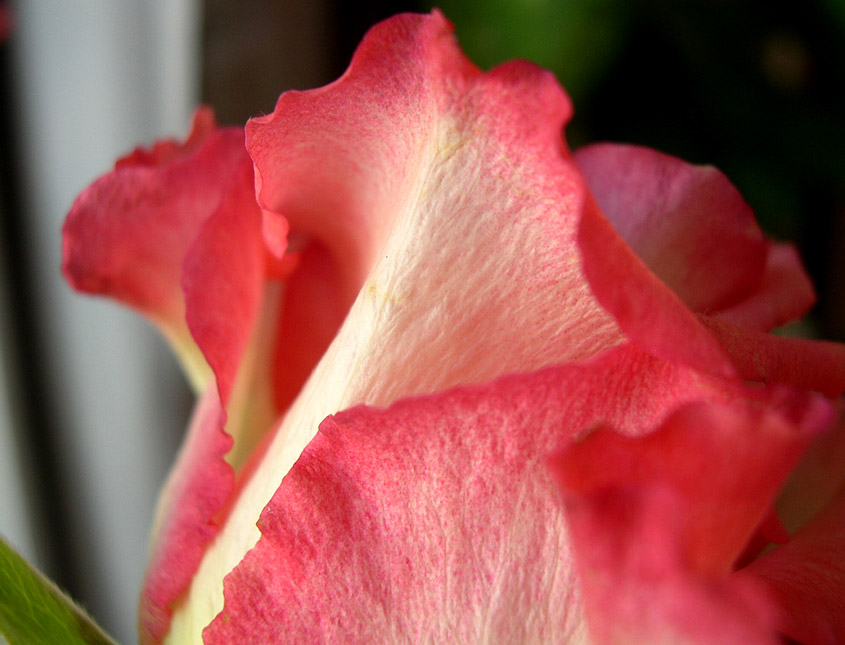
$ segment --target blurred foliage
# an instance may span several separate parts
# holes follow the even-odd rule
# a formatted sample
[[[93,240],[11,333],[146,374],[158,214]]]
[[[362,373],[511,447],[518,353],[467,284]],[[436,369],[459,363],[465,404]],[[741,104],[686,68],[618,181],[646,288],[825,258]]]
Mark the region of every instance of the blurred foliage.
[[[574,99],[586,95],[616,58],[627,33],[631,16],[630,3],[617,0],[489,0],[485,2],[461,0],[445,0],[438,5],[455,25],[462,46],[470,58],[483,68],[488,68],[506,60],[517,58],[527,59],[555,72]]]
[[[437,4],[453,22],[462,48],[484,69],[513,58],[527,58],[554,71],[575,102],[575,116],[566,133],[573,148],[597,140],[625,141],[650,146],[695,162],[715,164],[728,175],[754,209],[762,226],[775,238],[797,240],[824,302],[824,333],[841,338],[845,333],[845,309],[841,286],[845,281],[845,28],[845,0],[769,1],[751,0],[445,0]]]

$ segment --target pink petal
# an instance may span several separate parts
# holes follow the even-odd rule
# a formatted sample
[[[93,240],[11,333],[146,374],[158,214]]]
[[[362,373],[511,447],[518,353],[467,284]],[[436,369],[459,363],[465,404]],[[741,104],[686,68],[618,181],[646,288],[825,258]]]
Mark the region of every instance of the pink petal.
[[[789,637],[807,645],[832,645],[845,641],[845,519],[845,488],[843,488],[822,513],[796,535],[788,544],[778,547],[750,565],[748,571],[767,582],[774,593],[780,610],[780,628]]]
[[[741,326],[762,331],[767,331],[803,317],[816,300],[815,292],[795,249],[791,245],[771,244],[768,253],[763,278],[758,288],[742,301],[718,313],[719,318]]]
[[[716,318],[700,315],[699,320],[719,342],[743,378],[764,383],[789,385],[797,388],[822,392],[833,399],[845,391],[845,345],[831,342],[779,337],[738,326]]]
[[[738,376],[726,352],[678,296],[642,262],[601,214],[560,136],[572,107],[551,76],[526,63],[513,63],[482,74],[457,49],[445,19],[437,12],[430,16],[400,16],[373,28],[342,78],[323,89],[283,94],[273,114],[247,124],[247,146],[255,162],[258,203],[265,212],[265,231],[274,229],[270,214],[289,221],[292,248],[315,275],[293,273],[284,313],[276,379],[291,393],[301,389],[272,439],[250,465],[252,475],[232,504],[230,518],[201,566],[179,619],[182,625],[205,625],[221,607],[220,582],[261,537],[252,524],[327,415],[357,404],[386,405],[402,397],[423,394],[589,357],[629,337],[652,354],[719,376]],[[748,258],[760,257],[736,275],[729,272],[727,292],[709,292],[710,302],[725,306],[751,296],[762,280],[767,245],[722,175],[708,176],[703,186],[719,188],[722,202],[747,219],[737,228],[731,218],[717,218],[733,248],[749,249]],[[695,272],[679,283],[690,292],[705,281]],[[678,239],[686,242],[691,227],[683,217]],[[301,347],[285,340],[306,331]],[[291,401],[287,394],[276,399],[281,407]]]
[[[184,259],[202,224],[218,207],[238,167],[246,158],[242,132],[236,129],[215,130],[210,111],[200,109],[195,116],[192,132],[185,143],[161,142],[150,151],[138,150],[118,162],[113,171],[100,178],[80,195],[71,208],[63,229],[63,273],[73,287],[86,292],[110,296],[138,309],[155,322],[175,345],[180,348],[198,387],[203,387],[205,380],[197,375],[202,369],[194,364],[193,345],[185,322],[184,301],[180,284]]]
[[[745,577],[727,579],[728,572],[761,521],[765,519],[776,492],[814,433],[830,422],[830,408],[821,400],[771,390],[768,410],[754,405],[699,403],[677,411],[653,434],[635,439],[604,428],[567,447],[554,462],[562,486],[590,632],[596,642],[658,642],[723,643],[775,642],[775,617],[764,588]]]
[[[461,54],[441,13],[426,16],[402,15],[380,24],[366,36],[343,78],[319,90],[283,93],[273,114],[247,123],[247,146],[255,162],[258,204],[266,210],[284,215],[290,223],[292,239],[322,246],[321,263],[342,305],[323,318],[314,316],[332,337],[359,293],[392,312],[391,338],[382,338],[372,360],[385,380],[395,381],[397,396],[486,379],[506,371],[533,368],[562,359],[588,355],[619,340],[612,322],[593,299],[574,259],[576,223],[583,208],[584,185],[560,139],[562,127],[571,114],[571,105],[551,75],[525,63],[509,64],[483,75]],[[411,375],[427,372],[440,377],[441,383],[409,382]],[[411,355],[422,369],[409,370],[405,357]],[[480,341],[487,346],[471,353],[464,350]],[[495,357],[496,368],[477,356]],[[431,320],[433,306],[444,316]]]
[[[735,369],[719,345],[672,290],[655,276],[600,213],[585,208],[581,219],[578,237],[584,271],[593,292],[604,308],[611,312],[626,335],[641,346],[662,359],[681,362],[711,374],[728,377],[735,376]]]
[[[634,251],[662,281],[668,285],[694,311],[714,311],[739,302],[757,289],[762,277],[767,251],[767,245],[749,207],[724,175],[711,166],[696,166],[653,150],[637,146],[605,143],[592,145],[577,151],[575,158],[604,214]]]
[[[327,419],[260,517],[261,540],[225,580],[226,608],[203,633],[206,643],[255,642],[378,642],[431,641],[554,642],[578,637],[581,603],[574,582],[567,534],[544,463],[546,454],[604,418],[631,436],[654,426],[685,401],[717,399],[745,409],[736,397],[752,396],[749,406],[775,405],[800,418],[821,416],[812,399],[743,389],[649,357],[632,346],[622,346],[590,361],[502,379],[491,384],[404,400],[383,411],[360,406]],[[804,434],[785,431],[782,423],[766,456],[779,454],[775,448],[805,440]],[[719,543],[703,545],[721,561],[734,549]],[[752,490],[759,491],[758,479],[752,475]],[[775,470],[789,459],[775,460]],[[757,413],[768,420],[775,413]]]
[[[181,281],[185,299],[186,319],[192,335],[215,374],[221,402],[227,403],[263,297],[267,261],[262,228],[261,212],[254,200],[252,163],[244,157],[239,166],[233,169],[229,188],[223,195],[218,208],[203,223],[186,255]]]
[[[209,607],[222,607],[221,581],[260,537],[253,523],[327,415],[360,403],[384,405],[401,397],[486,381],[508,372],[520,372],[594,354],[622,340],[615,323],[594,298],[577,262],[577,223],[583,209],[595,208],[560,136],[572,107],[552,76],[527,63],[508,64],[483,75],[458,50],[446,20],[437,12],[430,16],[399,16],[372,29],[344,77],[323,89],[283,94],[273,115],[249,122],[246,143],[255,161],[258,204],[265,212],[265,233],[274,227],[267,214],[282,215],[290,224],[290,241],[301,263],[288,280],[275,378],[288,391],[276,401],[285,406],[304,379],[308,378],[271,441],[249,465],[250,478],[239,491],[225,526],[201,565],[177,623],[186,625],[206,624],[218,610],[204,617]]]
[[[139,630],[141,644],[160,643],[167,632],[173,608],[193,576],[202,557],[207,543],[217,532],[216,516],[225,503],[235,481],[232,469],[223,458],[232,446],[232,439],[222,431],[225,417],[216,388],[211,385],[196,407],[188,434],[178,460],[170,474],[159,501],[152,543],[154,547],[145,579],[139,605]]]
[[[142,596],[142,634],[145,642],[158,642],[166,634],[172,611],[192,579],[234,490],[232,467],[225,461],[235,439],[236,450],[227,457],[238,468],[278,416],[272,384],[272,351],[254,347],[251,361],[246,359],[250,342],[263,327],[272,344],[277,336],[279,285],[267,296],[266,277],[272,273],[277,280],[285,277],[284,261],[266,251],[262,214],[255,201],[252,163],[243,147],[243,133],[238,130],[217,130],[209,110],[199,110],[186,143],[159,142],[150,150],[138,149],[117,163],[114,171],[99,180],[76,200],[65,227],[65,273],[75,287],[111,296],[139,308],[161,326],[170,339],[187,350],[188,357],[200,352],[202,365],[210,367],[215,379],[198,407],[194,428],[172,474],[156,520],[162,525]],[[284,222],[274,231],[276,252],[284,247]],[[261,320],[264,300],[270,300],[269,320]],[[239,394],[235,389],[239,374],[242,379]]]

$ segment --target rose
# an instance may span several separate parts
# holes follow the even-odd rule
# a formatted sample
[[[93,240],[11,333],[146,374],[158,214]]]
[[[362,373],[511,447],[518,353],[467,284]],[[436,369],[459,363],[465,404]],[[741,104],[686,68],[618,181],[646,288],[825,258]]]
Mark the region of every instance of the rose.
[[[160,501],[153,556],[140,604],[143,642],[204,637],[207,642],[559,640],[774,642],[778,631],[812,642],[842,635],[841,608],[841,469],[819,458],[844,450],[831,401],[845,383],[845,353],[839,345],[770,337],[765,331],[805,313],[814,296],[793,249],[766,241],[739,195],[722,174],[639,148],[606,144],[570,154],[559,134],[572,109],[552,76],[526,63],[510,63],[483,75],[461,55],[442,16],[399,16],[370,31],[342,79],[318,91],[283,94],[273,114],[250,122],[245,132],[217,128],[208,109],[198,110],[189,139],[136,150],[78,197],[64,229],[64,274],[79,289],[110,295],[143,311],[163,330],[183,359],[200,397],[188,437]],[[808,445],[815,444],[779,508],[792,529],[806,525],[790,542],[758,558],[767,542],[787,539],[771,503]]]

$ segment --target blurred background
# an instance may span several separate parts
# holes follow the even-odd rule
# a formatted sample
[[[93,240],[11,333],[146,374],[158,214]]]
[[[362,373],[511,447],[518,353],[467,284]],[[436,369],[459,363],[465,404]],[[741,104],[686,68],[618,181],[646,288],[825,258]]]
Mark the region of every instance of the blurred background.
[[[80,601],[121,641],[134,643],[136,598],[146,562],[147,538],[156,494],[177,449],[192,401],[187,386],[156,333],[132,313],[111,304],[72,294],[60,277],[60,226],[74,196],[132,146],[165,136],[183,136],[196,103],[211,103],[223,124],[242,124],[251,116],[271,111],[281,90],[317,87],[339,76],[368,26],[399,11],[429,11],[427,2],[346,2],[335,0],[20,0],[11,3],[11,28],[0,44],[0,532]],[[455,24],[461,47],[484,69],[511,58],[527,58],[553,70],[574,99],[577,114],[566,134],[573,148],[596,139],[646,144],[695,162],[717,165],[734,181],[772,237],[796,241],[818,288],[820,303],[809,318],[808,333],[839,340],[845,338],[845,8],[843,0],[774,1],[726,0],[676,1],[636,0],[444,0],[438,5]]]

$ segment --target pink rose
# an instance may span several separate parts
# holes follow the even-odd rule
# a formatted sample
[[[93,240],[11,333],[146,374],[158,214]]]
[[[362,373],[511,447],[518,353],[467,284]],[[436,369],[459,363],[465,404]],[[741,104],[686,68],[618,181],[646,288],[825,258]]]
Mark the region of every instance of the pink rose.
[[[64,273],[77,289],[111,296],[139,309],[161,328],[183,359],[200,397],[184,447],[161,498],[152,559],[140,603],[141,642],[340,642],[568,642],[778,642],[779,633],[809,644],[845,639],[845,499],[842,492],[845,441],[834,401],[845,388],[845,347],[770,336],[768,330],[805,314],[815,295],[793,248],[765,240],[745,202],[722,174],[642,148],[604,143],[571,154],[561,135],[572,105],[551,74],[519,61],[482,73],[461,54],[443,15],[394,17],[370,30],[342,79],[322,89],[282,94],[274,112],[240,128],[219,129],[208,109],[198,110],[188,139],[134,151],[78,197],[64,228]]]

